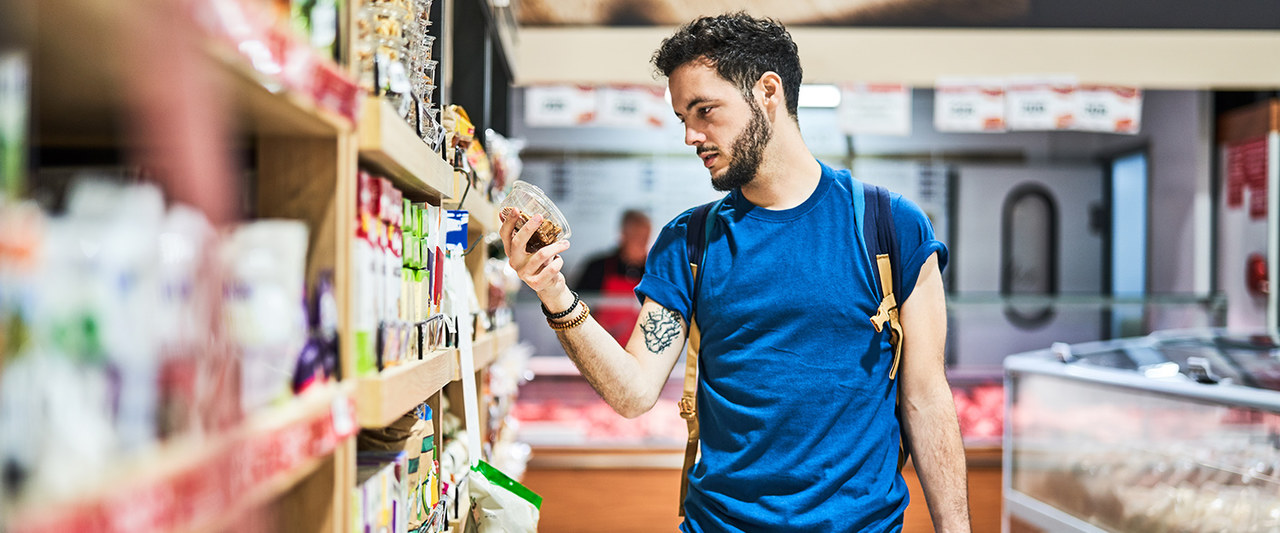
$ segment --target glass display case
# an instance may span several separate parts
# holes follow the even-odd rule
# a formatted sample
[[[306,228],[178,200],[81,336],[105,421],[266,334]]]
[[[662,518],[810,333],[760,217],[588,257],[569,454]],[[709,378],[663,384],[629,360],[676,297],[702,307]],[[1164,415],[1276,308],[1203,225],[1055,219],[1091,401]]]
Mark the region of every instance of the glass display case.
[[[1074,345],[1058,344],[1048,349],[1011,356],[1005,360],[1004,531],[1076,531],[1265,532],[1280,530],[1280,338],[1268,335],[1245,336],[1212,330],[1154,333],[1145,337]]]

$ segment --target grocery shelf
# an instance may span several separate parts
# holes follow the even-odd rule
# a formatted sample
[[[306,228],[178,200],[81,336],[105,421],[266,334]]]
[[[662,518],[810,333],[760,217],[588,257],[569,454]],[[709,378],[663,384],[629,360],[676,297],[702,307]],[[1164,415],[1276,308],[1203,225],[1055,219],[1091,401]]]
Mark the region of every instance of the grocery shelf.
[[[357,418],[361,427],[372,428],[386,427],[425,401],[458,375],[457,350],[441,349],[430,353],[420,360],[407,362],[384,370],[376,376],[358,378],[356,395]]]
[[[103,481],[76,498],[29,501],[20,503],[1,528],[13,533],[88,531],[113,533],[209,530],[233,523],[245,513],[281,495],[315,471],[336,448],[356,431],[350,395],[341,386],[332,385],[307,393],[283,405],[253,415],[238,428],[211,440],[181,439],[115,464],[104,465]]]
[[[359,140],[359,155],[362,162],[373,166],[384,173],[404,192],[414,199],[447,199],[452,197],[454,187],[452,167],[439,155],[432,151],[426,144],[395,111],[390,103],[383,98],[366,97],[363,105],[357,129]]]
[[[455,202],[449,204],[449,208],[456,209],[460,208],[467,210],[470,214],[468,223],[469,230],[473,229],[484,233],[497,231],[499,227],[498,211],[497,207],[486,199],[484,194],[477,190],[471,190],[463,196],[461,191],[465,191],[467,186],[467,179],[460,173],[456,173],[457,189],[462,200],[461,207]]]
[[[518,341],[518,327],[514,324],[510,324],[480,335],[473,343],[474,368],[478,370],[486,368],[492,364],[501,353]],[[454,375],[455,380],[460,379],[460,364],[459,369]]]
[[[192,23],[195,54],[204,60],[198,65],[185,65],[181,73],[164,71],[164,57],[182,57],[172,52],[184,43],[158,42],[142,37],[143,29],[172,23],[175,17],[195,17],[186,3],[175,0],[150,0],[133,3],[124,10],[113,0],[46,0],[23,3],[33,24],[29,31],[33,47],[33,86],[40,88],[32,118],[40,145],[110,146],[120,144],[142,105],[163,93],[165,76],[185,76],[173,79],[170,91],[182,91],[195,75],[203,86],[216,88],[216,101],[194,102],[190,105],[227,105],[226,111],[240,120],[239,129],[266,135],[287,135],[297,137],[333,137],[353,129],[350,119],[333,110],[346,107],[348,95],[353,103],[358,89],[332,61],[296,46],[296,40],[285,31],[273,29],[252,37],[257,48],[238,46],[228,37],[215,37],[211,32]],[[326,93],[327,88],[335,88],[340,95]],[[303,91],[291,89],[296,85],[307,85]],[[140,60],[139,48],[149,55]],[[318,105],[317,98],[326,98],[325,105]],[[169,111],[173,104],[159,106]],[[246,55],[256,52],[254,61]]]

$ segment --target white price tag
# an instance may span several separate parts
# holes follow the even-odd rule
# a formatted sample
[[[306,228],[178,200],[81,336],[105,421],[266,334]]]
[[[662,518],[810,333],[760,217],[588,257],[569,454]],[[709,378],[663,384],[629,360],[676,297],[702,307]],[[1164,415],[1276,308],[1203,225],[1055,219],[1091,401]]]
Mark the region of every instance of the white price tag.
[[[1076,130],[1089,131],[1134,134],[1140,132],[1142,98],[1142,89],[1130,87],[1091,85],[1082,85],[1078,90]]]
[[[902,84],[854,83],[841,85],[841,100],[837,111],[840,130],[849,135],[863,134],[909,136],[911,132],[912,104],[911,88]]]
[[[411,89],[410,82],[403,62],[387,59],[388,67],[389,85],[390,91],[398,94],[407,95]]]
[[[1009,79],[1006,95],[1007,113],[1007,125],[1010,130],[1033,130],[1037,131],[1064,130],[1072,128],[1077,107],[1076,98],[1077,81],[1069,76],[1047,76],[1045,77],[1018,77]]]
[[[980,78],[943,78],[936,83],[934,127],[940,132],[1002,132],[1006,130],[1005,117],[1005,86],[1003,80]]]
[[[346,395],[339,394],[335,396],[332,402],[331,412],[333,423],[333,430],[336,436],[340,439],[344,437],[355,433],[355,422],[350,403]]]

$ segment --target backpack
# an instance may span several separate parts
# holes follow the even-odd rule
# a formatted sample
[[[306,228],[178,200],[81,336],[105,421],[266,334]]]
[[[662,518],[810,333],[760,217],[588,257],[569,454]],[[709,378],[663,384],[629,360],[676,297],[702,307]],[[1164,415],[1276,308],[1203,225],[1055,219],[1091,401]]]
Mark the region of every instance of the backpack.
[[[893,361],[889,375],[890,380],[895,380],[901,357],[902,331],[896,294],[901,294],[901,280],[897,262],[890,258],[898,258],[898,245],[891,208],[891,199],[888,189],[864,183],[863,235],[868,254],[876,259],[875,278],[882,291],[882,300],[876,313],[869,318],[878,333],[888,326],[893,354]],[[682,469],[679,508],[679,516],[684,516],[684,502],[688,489],[689,475],[696,459],[700,435],[696,407],[696,391],[698,376],[698,355],[701,343],[701,334],[696,317],[696,301],[701,283],[700,267],[706,260],[706,244],[710,239],[714,223],[708,224],[709,217],[718,212],[725,199],[695,207],[687,223],[686,248],[694,281],[691,297],[690,324],[688,339],[683,393],[678,403],[681,417],[687,421],[688,437]],[[900,435],[899,442],[899,470],[905,463],[909,453]]]

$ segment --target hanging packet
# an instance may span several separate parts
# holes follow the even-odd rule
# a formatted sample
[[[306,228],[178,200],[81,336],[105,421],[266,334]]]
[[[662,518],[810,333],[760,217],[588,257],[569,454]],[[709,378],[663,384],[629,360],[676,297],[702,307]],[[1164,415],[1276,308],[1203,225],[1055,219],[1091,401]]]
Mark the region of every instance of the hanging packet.
[[[475,519],[468,522],[467,531],[481,533],[536,533],[542,497],[487,463],[480,460],[477,465],[473,466],[469,475],[470,494],[475,506],[473,515]]]

